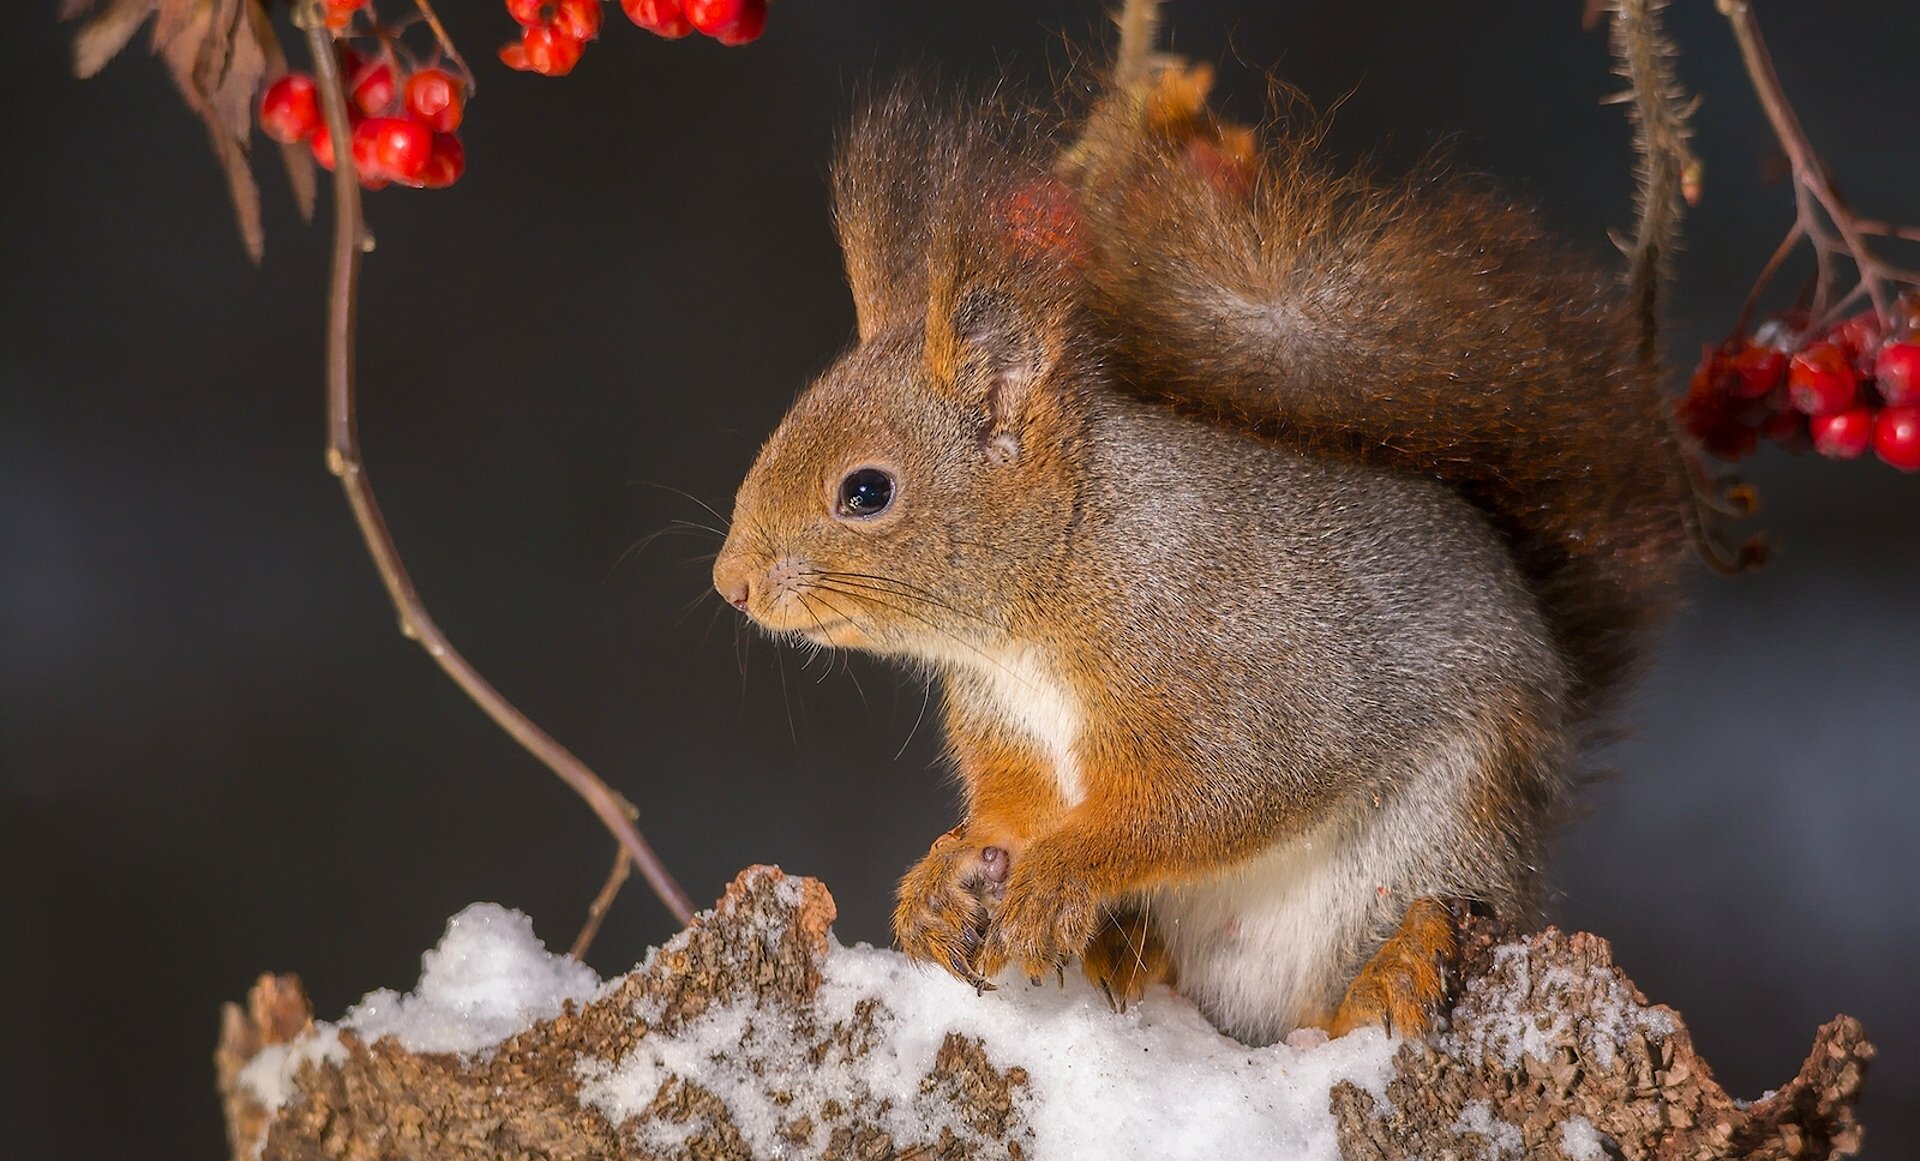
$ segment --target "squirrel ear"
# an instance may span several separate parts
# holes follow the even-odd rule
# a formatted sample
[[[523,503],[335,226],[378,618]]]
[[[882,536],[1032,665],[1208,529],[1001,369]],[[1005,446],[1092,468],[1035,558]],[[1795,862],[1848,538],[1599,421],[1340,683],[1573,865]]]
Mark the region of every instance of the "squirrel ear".
[[[1046,379],[1056,360],[1057,339],[1031,310],[1006,293],[985,286],[931,295],[926,333],[927,362],[935,384],[979,412],[982,418],[981,444],[994,459],[1010,458],[1019,451],[1019,438],[1037,389]]]

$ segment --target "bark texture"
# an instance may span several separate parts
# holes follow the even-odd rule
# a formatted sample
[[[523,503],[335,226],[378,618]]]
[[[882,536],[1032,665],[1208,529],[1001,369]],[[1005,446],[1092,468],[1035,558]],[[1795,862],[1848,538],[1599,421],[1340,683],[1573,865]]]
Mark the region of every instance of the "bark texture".
[[[295,976],[262,976],[243,1007],[227,1005],[215,1062],[235,1161],[355,1161],[631,1158],[728,1159],[753,1156],[726,1100],[694,1076],[669,1075],[647,1109],[617,1125],[580,1099],[583,1077],[619,1061],[647,1036],[667,1036],[713,1009],[750,1008],[739,1050],[749,1056],[773,1036],[815,1061],[867,1051],[884,996],[845,1019],[827,1021],[812,1008],[836,908],[824,885],[754,867],[738,877],[716,907],[593,1000],[509,1038],[489,1055],[411,1053],[388,1038],[369,1044],[342,1032],[343,1053],[301,1065],[285,1104],[269,1110],[239,1074],[256,1053],[312,1028],[311,1008]],[[1513,940],[1479,919],[1466,919],[1458,996],[1446,1033],[1401,1047],[1384,1106],[1360,1087],[1340,1085],[1329,1096],[1349,1158],[1829,1158],[1856,1153],[1861,1134],[1852,1112],[1872,1050],[1857,1021],[1842,1016],[1820,1029],[1801,1072],[1774,1094],[1746,1106],[1718,1087],[1675,1012],[1649,1005],[1612,962],[1605,940],[1551,930]],[[1024,1108],[1044,1099],[1019,1064],[992,1060],[980,1042],[949,1034],[913,1101],[914,1122],[942,1127],[902,1140],[881,1128],[894,1108],[857,1090],[777,1126],[794,1155],[836,1161],[957,1161],[1034,1155]],[[779,1106],[779,1074],[768,1072],[769,1093]]]

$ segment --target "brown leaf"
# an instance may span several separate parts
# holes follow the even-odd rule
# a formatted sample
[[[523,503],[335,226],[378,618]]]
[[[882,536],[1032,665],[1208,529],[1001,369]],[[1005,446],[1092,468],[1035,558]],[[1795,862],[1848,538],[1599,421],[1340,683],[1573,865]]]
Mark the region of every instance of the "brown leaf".
[[[268,74],[285,72],[285,62],[262,0],[106,0],[107,7],[83,26],[75,40],[75,70],[80,76],[92,76],[127,44],[136,28],[152,16],[151,50],[162,59],[188,107],[205,122],[215,155],[226,175],[243,241],[256,263],[262,255],[264,243],[259,194],[249,166],[248,154],[256,98]],[[286,150],[290,180],[304,216],[311,218],[314,182],[310,160],[303,169]],[[102,0],[62,0],[61,14],[71,19],[97,10]]]
[[[289,183],[302,219],[312,222],[316,201],[316,167],[311,150],[305,143],[297,142],[279,146]],[[248,19],[253,25],[254,38],[259,45],[265,61],[265,72],[262,80],[269,83],[290,71],[285,54],[272,28],[270,17],[262,5],[250,2],[246,7]]]
[[[153,12],[155,0],[112,0],[110,7],[102,14],[89,22],[76,34],[73,51],[75,75],[83,79],[90,78],[123,49],[132,36]],[[62,19],[72,19],[91,9],[94,0],[65,0],[61,9]]]

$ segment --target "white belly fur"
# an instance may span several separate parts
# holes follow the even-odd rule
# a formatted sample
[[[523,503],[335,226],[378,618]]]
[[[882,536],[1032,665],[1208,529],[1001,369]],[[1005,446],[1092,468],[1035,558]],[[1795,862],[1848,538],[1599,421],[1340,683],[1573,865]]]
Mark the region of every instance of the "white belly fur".
[[[1158,888],[1140,899],[1169,949],[1177,969],[1179,990],[1197,1003],[1222,1030],[1251,1043],[1271,1043],[1301,1024],[1330,1017],[1356,964],[1398,921],[1411,899],[1449,893],[1462,781],[1471,776],[1480,748],[1462,740],[1429,757],[1382,805],[1359,818],[1279,842],[1251,860],[1196,884]]]

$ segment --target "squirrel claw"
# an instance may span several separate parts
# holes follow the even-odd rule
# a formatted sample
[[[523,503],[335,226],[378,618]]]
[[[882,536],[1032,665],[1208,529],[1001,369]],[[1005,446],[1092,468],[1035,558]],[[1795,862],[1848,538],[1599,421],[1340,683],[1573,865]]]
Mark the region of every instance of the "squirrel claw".
[[[1424,898],[1413,901],[1396,932],[1380,948],[1350,984],[1327,1029],[1335,1038],[1363,1025],[1379,1025],[1391,1036],[1416,1037],[1426,1032],[1446,997],[1446,973],[1457,953],[1454,916],[1439,900]]]

